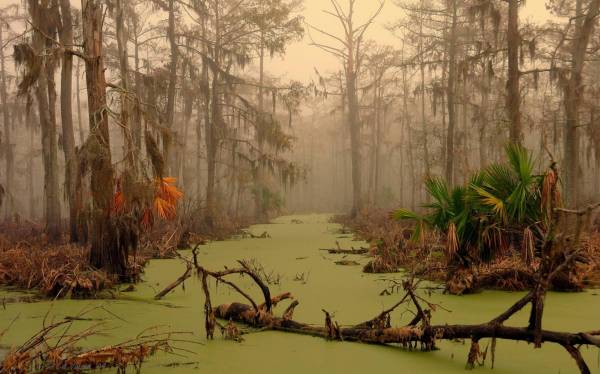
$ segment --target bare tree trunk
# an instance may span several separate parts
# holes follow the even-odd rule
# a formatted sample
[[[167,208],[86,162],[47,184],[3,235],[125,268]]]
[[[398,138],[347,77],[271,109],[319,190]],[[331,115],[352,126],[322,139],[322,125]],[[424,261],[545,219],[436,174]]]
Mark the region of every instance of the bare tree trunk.
[[[590,0],[587,13],[583,16],[583,4],[584,0],[577,0],[577,15],[576,31],[571,48],[571,59],[570,76],[564,88],[564,103],[566,119],[564,151],[565,157],[565,188],[567,205],[571,207],[577,207],[579,200],[579,142],[578,129],[579,123],[579,111],[584,91],[584,87],[582,75],[585,62],[585,58],[588,44],[597,22],[597,18],[600,7],[600,0]]]
[[[78,216],[79,208],[78,204],[80,200],[77,196],[78,194],[76,182],[77,164],[75,149],[75,142],[72,113],[72,88],[73,56],[69,53],[64,53],[62,61],[61,82],[61,116],[63,136],[63,151],[65,159],[65,185],[69,206],[69,229],[71,242],[76,242],[79,240],[78,235]],[[62,19],[62,28],[60,34],[60,40],[63,45],[68,46],[73,46],[73,29],[70,0],[60,0],[60,4]]]
[[[421,99],[420,106],[421,121],[423,149],[424,176],[428,178],[431,174],[431,167],[429,147],[429,137],[426,118],[425,103],[426,99],[425,96],[425,72],[424,49],[423,39],[425,38],[423,29],[424,21],[424,16],[422,13],[419,20],[419,47],[418,47],[420,58],[420,67],[419,65],[421,86],[420,99]],[[424,6],[423,0],[421,0],[420,9],[422,10]]]
[[[142,117],[141,104],[140,100],[143,95],[142,88],[142,83],[141,79],[139,49],[140,48],[139,41],[139,32],[138,28],[139,26],[137,17],[132,17],[132,23],[134,31],[134,60],[135,70],[134,74],[135,92],[135,107],[133,119],[133,141],[137,152],[141,151],[142,125]]]
[[[76,100],[77,110],[78,128],[80,144],[82,146],[85,140],[83,125],[82,110],[81,106],[80,87],[80,69],[81,61],[78,59],[76,67]]]
[[[29,9],[32,22],[36,27],[33,33],[33,48],[36,54],[42,58],[42,65],[40,69],[36,87],[36,92],[42,136],[42,151],[44,170],[44,179],[46,231],[50,240],[58,240],[60,233],[60,208],[58,174],[58,153],[55,108],[56,95],[53,77],[54,71],[54,64],[42,56],[46,44],[46,38],[41,32],[42,18],[48,10],[43,8],[36,0],[29,0]]]
[[[4,187],[6,195],[5,202],[5,208],[6,218],[11,216],[13,207],[12,198],[15,192],[13,191],[14,167],[14,156],[12,147],[11,128],[8,105],[8,100],[6,76],[4,48],[0,49],[0,63],[1,73],[0,90],[4,128],[4,139],[0,139],[0,144],[4,144],[4,148],[3,150],[6,163],[5,176],[5,183]],[[0,45],[4,45],[3,29],[5,25],[0,25]]]
[[[521,100],[520,91],[519,52],[520,47],[519,18],[519,0],[508,0],[508,26],[507,35],[508,57],[508,73],[507,88],[506,103],[510,125],[509,138],[512,143],[521,144],[523,135],[521,125],[520,102]]]
[[[28,206],[29,216],[31,220],[35,220],[35,202],[34,179],[34,136],[35,132],[34,128],[34,124],[30,123],[32,116],[30,111],[26,111],[26,122],[29,127],[29,151],[30,153],[27,159],[27,172],[28,194]]]
[[[481,99],[479,117],[480,124],[479,129],[479,148],[480,168],[484,168],[487,164],[487,160],[486,149],[485,144],[486,132],[488,117],[487,113],[489,104],[489,87],[490,83],[488,75],[486,62],[482,62],[482,68],[483,76],[482,76]]]
[[[206,123],[206,132],[205,137],[207,152],[207,173],[206,196],[206,203],[205,222],[210,229],[214,226],[214,222],[216,210],[216,201],[215,197],[217,156],[219,145],[219,137],[217,133],[223,122],[220,102],[221,96],[219,87],[220,83],[221,43],[220,6],[220,0],[215,0],[215,44],[213,47],[213,57],[214,65],[212,69],[211,106],[210,104],[211,120]]]
[[[469,151],[469,136],[470,132],[468,127],[469,127],[468,113],[469,100],[467,88],[467,83],[466,79],[463,79],[462,84],[462,107],[461,118],[463,130],[463,134],[461,134],[461,139],[463,155],[463,168],[461,178],[462,176],[462,182],[466,183],[470,172]]]
[[[456,85],[456,77],[457,73],[456,64],[456,53],[457,43],[456,39],[457,35],[457,5],[456,0],[451,0],[452,19],[449,44],[449,54],[448,52],[449,63],[448,84],[447,91],[448,113],[448,124],[446,144],[446,161],[445,176],[447,181],[450,185],[454,185],[454,139],[456,123],[456,105],[455,101]]]
[[[129,97],[130,94],[129,73],[128,35],[129,31],[127,27],[127,4],[122,0],[117,0],[116,5],[116,18],[115,16],[117,44],[122,93],[120,98],[121,102],[120,124],[123,131],[125,159],[127,161],[131,171],[135,174],[137,171],[137,162],[138,156],[134,138],[130,127],[131,107]]]
[[[90,262],[94,267],[103,269],[113,274],[124,275],[127,269],[127,253],[121,252],[116,240],[116,231],[111,214],[111,210],[114,186],[114,173],[111,161],[106,92],[106,84],[104,72],[103,50],[103,32],[102,28],[104,11],[101,0],[82,0],[82,16],[84,52],[86,56],[86,80],[87,86],[91,142],[96,150],[96,156],[91,162],[91,187],[93,203]]]
[[[256,139],[259,151],[262,155],[264,151],[264,141],[262,133],[263,131],[265,117],[264,108],[264,66],[265,48],[264,33],[261,32],[259,59],[259,76],[258,99],[258,112],[259,114],[256,132]],[[256,170],[254,187],[255,191],[254,197],[255,205],[255,218],[258,222],[262,222],[266,220],[265,202],[263,198],[263,192],[266,187],[264,179],[265,179],[264,171],[262,170],[262,166],[258,165]]]
[[[353,206],[352,204],[351,216],[355,217],[359,214],[362,207],[362,188],[361,190],[362,179],[360,130],[359,107],[357,88],[357,81],[355,61],[354,55],[355,51],[352,45],[349,46],[349,55],[346,72],[348,105],[348,122],[350,129],[351,162],[352,166]]]
[[[375,148],[374,171],[374,184],[373,191],[374,197],[373,201],[377,206],[378,200],[380,185],[380,171],[381,167],[380,163],[381,157],[382,139],[385,126],[385,105],[383,102],[382,104],[383,98],[384,89],[380,82],[378,92],[378,101],[377,110],[378,112],[376,124],[376,137]]]
[[[172,174],[173,160],[173,156],[171,151],[172,139],[176,139],[175,133],[173,129],[175,113],[176,87],[177,83],[177,76],[178,54],[177,39],[175,33],[175,0],[169,0],[168,36],[170,48],[171,58],[169,72],[169,81],[167,101],[167,128],[172,132],[170,137],[163,138],[164,154],[167,165],[167,170]]]
[[[202,154],[201,150],[203,141],[202,136],[202,129],[204,122],[204,115],[206,111],[206,107],[204,104],[204,93],[203,96],[198,99],[197,120],[196,125],[196,164],[195,162],[196,170],[196,198],[199,202],[202,194],[202,184],[200,183],[202,172]]]

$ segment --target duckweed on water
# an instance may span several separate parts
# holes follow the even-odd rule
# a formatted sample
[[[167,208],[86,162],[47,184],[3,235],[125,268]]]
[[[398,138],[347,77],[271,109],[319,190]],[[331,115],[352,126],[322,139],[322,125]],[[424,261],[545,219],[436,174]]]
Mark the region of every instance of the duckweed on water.
[[[185,265],[177,260],[155,260],[147,267],[143,281],[133,292],[121,293],[116,300],[72,300],[21,302],[23,294],[10,291],[0,291],[0,298],[9,300],[0,311],[0,331],[14,319],[19,317],[0,342],[3,349],[18,344],[39,330],[45,317],[58,319],[74,315],[92,306],[105,306],[112,314],[97,309],[90,318],[95,320],[75,321],[74,328],[83,329],[100,320],[104,323],[105,334],[95,336],[84,343],[90,347],[99,347],[122,341],[151,326],[165,326],[174,331],[191,331],[202,346],[183,342],[177,346],[194,351],[184,356],[160,355],[144,365],[143,373],[162,373],[166,371],[181,373],[359,373],[363,372],[450,373],[465,373],[469,344],[441,342],[438,352],[410,352],[397,348],[348,343],[330,342],[318,338],[274,332],[258,332],[247,335],[241,344],[219,338],[207,343],[204,338],[203,298],[199,280],[193,278],[186,280],[185,289],[178,288],[160,301],[153,301],[153,295],[184,272]],[[358,267],[335,265],[340,255],[331,255],[318,249],[332,247],[337,240],[344,249],[364,245],[339,236],[337,224],[328,223],[328,215],[280,217],[271,224],[252,227],[251,232],[259,235],[266,231],[271,238],[250,238],[211,243],[201,247],[199,257],[203,265],[211,269],[233,266],[238,259],[254,259],[278,276],[270,287],[274,293],[289,291],[300,301],[294,316],[298,321],[323,324],[322,308],[335,313],[335,319],[344,325],[362,322],[398,301],[399,295],[378,296],[388,285],[385,279],[400,278],[402,274],[377,275],[363,274]],[[477,368],[478,373],[578,373],[574,363],[562,348],[549,345],[537,350],[525,343],[498,342],[495,369]],[[548,294],[544,323],[546,328],[563,331],[584,331],[600,328],[600,295],[594,290],[582,293]],[[520,298],[522,293],[489,292],[459,297],[433,293],[430,298],[452,312],[437,311],[433,323],[477,323],[489,320]],[[213,305],[240,300],[240,295],[220,284],[213,292]],[[597,351],[584,349],[583,353],[594,373],[600,373]],[[398,310],[393,317],[396,321],[412,319],[409,312]],[[509,323],[516,326],[524,324],[527,317],[525,310]],[[344,259],[365,264],[368,260],[360,255],[349,255]],[[247,278],[237,282],[248,289],[253,285]],[[489,342],[481,341],[483,350]],[[253,295],[259,297],[258,290],[253,290]],[[190,251],[181,251],[187,257]]]

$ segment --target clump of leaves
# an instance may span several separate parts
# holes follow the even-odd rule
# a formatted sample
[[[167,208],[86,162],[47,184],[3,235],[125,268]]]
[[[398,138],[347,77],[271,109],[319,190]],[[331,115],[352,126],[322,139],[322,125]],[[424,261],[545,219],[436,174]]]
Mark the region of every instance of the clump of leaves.
[[[416,222],[413,239],[420,239],[426,229],[438,230],[446,235],[446,253],[448,261],[468,265],[481,262],[489,262],[494,258],[518,249],[526,262],[530,262],[533,256],[540,253],[541,239],[548,217],[545,207],[548,192],[544,186],[553,172],[549,171],[546,175],[535,175],[535,163],[531,153],[521,146],[510,144],[505,147],[507,162],[494,164],[474,174],[467,185],[450,188],[444,179],[432,177],[425,181],[425,187],[433,202],[424,206],[429,210],[424,215],[403,209],[397,210],[392,217],[398,220],[411,220]],[[553,199],[559,198],[556,192]]]

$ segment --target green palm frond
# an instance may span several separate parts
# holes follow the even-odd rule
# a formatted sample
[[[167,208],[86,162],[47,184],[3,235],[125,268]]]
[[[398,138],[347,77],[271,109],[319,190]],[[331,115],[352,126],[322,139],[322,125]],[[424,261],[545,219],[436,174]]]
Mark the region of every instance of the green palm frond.
[[[415,242],[422,240],[426,225],[429,225],[426,218],[416,213],[409,210],[403,209],[398,209],[392,214],[392,218],[398,221],[403,220],[411,220],[416,221],[415,228],[411,237],[411,240]]]
[[[425,187],[427,191],[438,205],[447,207],[450,199],[449,189],[447,184],[442,178],[436,177],[430,177],[425,180]]]
[[[508,219],[508,215],[504,201],[500,197],[496,196],[490,192],[481,187],[475,186],[473,184],[472,188],[477,192],[480,197],[481,203],[486,206],[490,207],[496,216],[499,217],[502,222],[506,223]]]
[[[516,144],[509,144],[505,147],[505,151],[509,161],[509,163],[521,182],[525,184],[529,184],[533,177],[534,167],[534,161],[531,153],[526,150],[525,148],[520,145]]]
[[[425,187],[432,201],[423,207],[428,209],[424,215],[401,209],[395,212],[393,217],[398,220],[412,220],[416,222],[413,240],[422,239],[425,228],[434,228],[452,238],[452,249],[457,251],[458,257],[469,257],[475,249],[480,261],[488,261],[498,254],[509,250],[514,232],[523,227],[530,227],[543,220],[542,194],[543,190],[543,177],[535,175],[535,163],[532,154],[520,145],[508,145],[505,149],[507,162],[493,164],[472,175],[467,185],[450,189],[446,181],[441,178],[428,178],[425,182]]]
[[[518,183],[518,179],[512,169],[506,165],[502,164],[492,164],[483,171],[484,175],[483,185],[488,189],[490,189],[494,191],[497,196],[509,196],[516,187]]]
[[[423,218],[422,216],[416,213],[409,210],[403,209],[398,209],[392,214],[392,218],[397,221],[404,220],[422,220]]]

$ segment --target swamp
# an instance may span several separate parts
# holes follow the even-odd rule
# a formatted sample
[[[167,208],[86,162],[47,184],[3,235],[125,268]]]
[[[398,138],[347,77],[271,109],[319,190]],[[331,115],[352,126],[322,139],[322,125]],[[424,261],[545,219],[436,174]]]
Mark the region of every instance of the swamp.
[[[0,0],[0,374],[53,373],[282,373],[353,373],[398,371],[410,373],[600,373],[600,9],[598,0]]]

